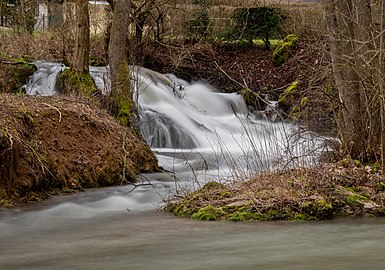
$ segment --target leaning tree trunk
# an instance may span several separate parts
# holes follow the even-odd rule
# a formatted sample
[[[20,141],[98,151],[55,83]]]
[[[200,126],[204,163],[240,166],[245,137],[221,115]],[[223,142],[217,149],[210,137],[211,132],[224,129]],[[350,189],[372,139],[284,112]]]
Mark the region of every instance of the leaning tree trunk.
[[[127,56],[128,48],[128,29],[130,21],[129,15],[130,7],[130,0],[114,0],[114,6],[113,19],[112,24],[110,41],[108,51],[109,63],[111,75],[111,100],[114,112],[122,124],[128,126],[133,126],[132,119],[135,107],[132,98],[130,88],[130,74]]]
[[[88,4],[88,0],[77,0],[76,21],[76,31],[75,50],[73,64],[73,71],[80,73],[88,72],[89,66],[89,58],[90,36],[90,22]]]

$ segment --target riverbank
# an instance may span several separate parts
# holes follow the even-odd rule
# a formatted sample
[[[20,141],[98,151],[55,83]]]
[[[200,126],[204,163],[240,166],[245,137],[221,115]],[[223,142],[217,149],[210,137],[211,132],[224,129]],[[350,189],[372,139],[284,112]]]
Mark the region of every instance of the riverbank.
[[[112,117],[95,105],[78,97],[63,96],[57,97],[43,97],[21,96],[10,94],[0,94],[0,206],[6,207],[28,202],[46,199],[51,195],[70,192],[74,192],[88,188],[122,184],[135,181],[136,175],[142,172],[150,172],[158,170],[157,160],[148,145],[116,122]]]
[[[275,173],[262,173],[247,181],[240,181],[229,184],[223,184],[215,182],[209,182],[197,191],[187,193],[184,197],[169,201],[164,210],[179,216],[188,217],[198,220],[223,220],[238,221],[281,220],[320,220],[338,217],[358,217],[385,216],[384,202],[385,196],[385,176],[379,172],[376,166],[365,166],[356,161],[342,160],[337,163],[324,165],[313,168],[302,168]]]

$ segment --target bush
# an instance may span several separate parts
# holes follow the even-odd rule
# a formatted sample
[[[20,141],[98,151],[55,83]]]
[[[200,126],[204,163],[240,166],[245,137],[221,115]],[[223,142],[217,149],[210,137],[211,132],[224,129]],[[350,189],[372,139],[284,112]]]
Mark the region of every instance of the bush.
[[[282,10],[280,8],[268,7],[261,7],[247,8],[246,7],[235,9],[232,20],[233,22],[228,31],[226,35],[227,38],[239,40],[245,40],[252,44],[253,39],[258,38],[262,39],[264,43],[266,48],[270,48],[270,38],[281,35],[282,29],[282,23],[285,17]]]

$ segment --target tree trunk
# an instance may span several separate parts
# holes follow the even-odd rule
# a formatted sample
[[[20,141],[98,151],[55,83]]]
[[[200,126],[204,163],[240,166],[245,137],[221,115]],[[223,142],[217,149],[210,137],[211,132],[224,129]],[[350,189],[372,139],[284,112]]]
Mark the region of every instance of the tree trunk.
[[[110,41],[108,51],[110,71],[111,73],[111,100],[114,107],[115,114],[122,124],[128,126],[132,126],[133,123],[131,117],[133,116],[134,108],[135,107],[132,98],[130,88],[130,74],[127,56],[128,50],[128,45],[127,41],[128,37],[128,29],[130,21],[129,15],[130,7],[130,0],[114,0],[114,6],[113,19],[112,24]]]
[[[359,159],[363,159],[365,154],[365,138],[361,136],[366,133],[363,124],[364,116],[361,101],[359,78],[354,61],[355,57],[355,49],[354,24],[352,20],[353,16],[352,11],[352,0],[328,0],[325,7],[327,28],[330,35],[330,46],[333,68],[334,76],[342,107],[339,123],[339,129],[342,140],[344,150],[348,152],[352,158]]]
[[[89,58],[90,36],[90,22],[88,4],[88,0],[77,0],[76,23],[77,21],[76,28],[76,33],[75,50],[73,64],[73,69],[75,72],[82,73],[88,72],[89,66]]]

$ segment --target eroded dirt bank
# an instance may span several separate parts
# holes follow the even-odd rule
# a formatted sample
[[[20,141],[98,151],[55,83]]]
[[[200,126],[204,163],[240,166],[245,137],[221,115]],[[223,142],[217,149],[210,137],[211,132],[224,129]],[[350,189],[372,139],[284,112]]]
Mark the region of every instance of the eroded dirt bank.
[[[64,192],[71,192],[85,188],[121,184],[136,180],[135,176],[141,172],[154,171],[158,169],[157,160],[147,145],[121,126],[109,115],[97,107],[81,99],[62,96],[49,98],[41,97],[19,96],[11,94],[0,94],[0,206],[9,206],[30,201],[45,199],[51,194],[56,194]]]

